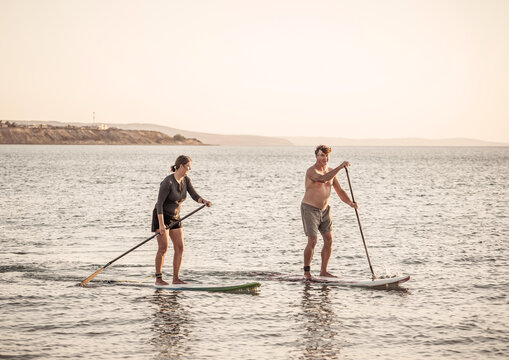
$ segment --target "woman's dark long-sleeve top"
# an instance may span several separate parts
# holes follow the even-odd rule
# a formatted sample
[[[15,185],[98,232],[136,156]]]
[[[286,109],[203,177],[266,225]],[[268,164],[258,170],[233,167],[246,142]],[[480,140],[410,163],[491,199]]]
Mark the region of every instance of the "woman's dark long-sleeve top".
[[[161,182],[158,196],[158,200],[155,207],[158,214],[163,214],[174,219],[179,219],[180,215],[181,204],[186,199],[187,191],[196,202],[201,198],[195,190],[189,177],[185,176],[179,184],[175,178],[174,173],[172,173]]]

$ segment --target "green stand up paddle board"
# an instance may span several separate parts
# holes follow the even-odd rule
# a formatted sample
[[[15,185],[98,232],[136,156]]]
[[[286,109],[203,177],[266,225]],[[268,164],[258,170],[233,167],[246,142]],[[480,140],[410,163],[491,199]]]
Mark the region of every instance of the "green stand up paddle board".
[[[254,283],[236,284],[213,284],[215,285],[207,284],[180,284],[158,285],[154,285],[155,288],[163,290],[191,291],[198,291],[221,292],[225,292],[243,290],[254,290],[261,286],[261,283],[253,282]]]

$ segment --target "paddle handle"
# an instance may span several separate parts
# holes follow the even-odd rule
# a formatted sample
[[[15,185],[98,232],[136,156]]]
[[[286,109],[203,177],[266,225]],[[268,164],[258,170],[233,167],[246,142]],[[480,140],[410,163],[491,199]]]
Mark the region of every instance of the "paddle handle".
[[[373,269],[370,259],[368,251],[363,232],[357,208],[354,208],[355,210],[357,220],[363,242],[364,247],[367,257],[368,262],[372,275],[373,279],[377,279]],[[348,169],[346,166],[345,169],[351,194],[352,200],[355,204],[355,199],[354,197],[353,190],[350,179]]]

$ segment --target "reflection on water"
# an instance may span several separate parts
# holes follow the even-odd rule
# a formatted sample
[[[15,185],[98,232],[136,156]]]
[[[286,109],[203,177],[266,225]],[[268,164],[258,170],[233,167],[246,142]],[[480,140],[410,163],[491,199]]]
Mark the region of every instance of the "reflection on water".
[[[299,212],[303,172],[315,158],[311,147],[246,148],[242,147],[102,146],[0,146],[0,358],[95,359],[269,359],[274,360],[323,358],[395,360],[439,359],[454,360],[507,358],[508,351],[509,223],[509,148],[337,148],[332,163],[350,159],[353,185],[362,209],[362,224],[375,270],[380,274],[403,273],[412,275],[411,281],[402,285],[412,292],[339,288],[329,285],[285,282],[276,278],[280,274],[299,275],[302,262],[302,223]],[[168,171],[168,162],[183,152],[193,158],[192,180],[200,193],[215,203],[185,221],[187,243],[182,276],[193,282],[263,281],[259,296],[213,293],[154,293],[153,287],[106,281],[123,278],[139,279],[152,272],[157,242],[150,242],[99,274],[86,289],[76,285],[87,276],[147,236],[158,184]],[[331,199],[338,243],[330,262],[331,271],[353,278],[367,278],[368,270],[355,214],[334,195]],[[183,214],[193,211],[198,205],[190,199],[184,203]],[[338,181],[347,186],[346,175],[341,171]],[[236,186],[226,186],[224,179],[230,179]]]
[[[326,284],[319,288],[308,283],[306,283],[303,290],[301,307],[303,311],[297,317],[298,325],[301,329],[303,344],[301,359],[330,359],[337,358],[340,353],[340,346],[341,342],[338,338],[339,332],[336,330],[340,322],[334,311],[330,297],[330,289]]]
[[[179,359],[183,357],[188,358],[192,353],[191,345],[189,345],[191,321],[190,313],[181,303],[179,297],[182,294],[174,293],[168,294],[168,293],[157,291],[152,298],[152,303],[157,305],[154,315],[153,324],[152,328],[154,335],[151,341],[157,349],[158,354],[155,358],[166,359]]]

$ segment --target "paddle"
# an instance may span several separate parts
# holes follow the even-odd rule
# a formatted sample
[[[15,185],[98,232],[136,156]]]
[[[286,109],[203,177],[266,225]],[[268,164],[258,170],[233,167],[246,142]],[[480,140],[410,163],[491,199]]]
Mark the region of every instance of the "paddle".
[[[373,269],[368,252],[368,251],[364,237],[362,228],[359,216],[358,211],[355,207],[355,211],[360,231],[368,261],[370,269],[372,274],[372,278],[373,280],[377,279],[377,278],[373,270]],[[352,201],[355,202],[352,186],[350,180],[348,169],[346,166],[345,169],[349,185],[350,191],[352,197]]]
[[[90,281],[107,267],[119,259],[141,246],[152,239],[158,235],[159,235],[159,232],[156,232],[155,234],[145,240],[124,253],[116,258],[109,262],[97,271],[87,278],[80,283],[80,286],[84,286],[86,284]],[[168,229],[177,224],[205,207],[206,205],[205,204],[183,217],[177,221],[172,223],[164,229]]]

